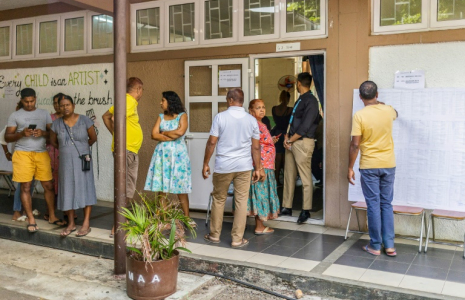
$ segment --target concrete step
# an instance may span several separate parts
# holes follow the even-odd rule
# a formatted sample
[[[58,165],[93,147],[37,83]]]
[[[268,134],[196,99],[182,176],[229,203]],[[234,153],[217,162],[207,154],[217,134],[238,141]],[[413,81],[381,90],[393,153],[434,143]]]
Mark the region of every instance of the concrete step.
[[[214,285],[206,288],[197,290],[195,294],[194,294],[189,298],[187,299],[192,300],[205,300],[220,299],[217,296],[221,294],[228,287],[221,285]]]

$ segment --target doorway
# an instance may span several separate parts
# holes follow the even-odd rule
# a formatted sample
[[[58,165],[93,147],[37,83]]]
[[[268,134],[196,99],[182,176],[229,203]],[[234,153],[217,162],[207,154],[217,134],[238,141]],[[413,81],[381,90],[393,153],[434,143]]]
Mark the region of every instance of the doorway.
[[[289,107],[293,107],[299,96],[296,86],[297,75],[302,72],[309,72],[313,77],[311,89],[312,93],[319,101],[321,119],[315,137],[315,149],[312,158],[313,196],[313,202],[310,220],[306,223],[324,225],[324,203],[325,197],[324,180],[325,169],[324,165],[325,149],[325,120],[324,116],[325,108],[325,51],[315,51],[311,52],[297,52],[281,54],[277,53],[265,55],[250,55],[250,65],[254,74],[250,79],[250,99],[258,98],[264,100],[266,109],[266,115],[270,122],[271,132],[275,128],[276,124],[272,114],[272,107],[280,105],[280,97],[286,94],[290,96]],[[282,217],[277,220],[295,222],[302,209],[302,184],[299,177],[296,182],[293,204],[293,217]],[[277,178],[278,194],[282,203],[283,197],[284,167]],[[284,157],[284,152],[276,155]]]

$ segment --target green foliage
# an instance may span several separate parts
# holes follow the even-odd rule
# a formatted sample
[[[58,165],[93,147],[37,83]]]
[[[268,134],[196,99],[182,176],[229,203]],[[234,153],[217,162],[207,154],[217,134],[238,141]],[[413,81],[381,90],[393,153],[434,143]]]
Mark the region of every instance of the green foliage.
[[[414,24],[421,23],[421,13],[420,13],[413,15],[409,15],[405,14],[403,15],[401,20],[396,21],[395,25],[408,24]]]
[[[319,1],[317,1],[301,0],[301,1],[290,3],[287,4],[287,11],[289,12],[293,12],[300,15],[305,17],[307,19],[316,24],[320,24],[320,12]]]
[[[121,213],[128,221],[120,224],[120,230],[124,230],[126,243],[133,245],[127,247],[131,256],[135,259],[147,262],[150,262],[162,259],[165,260],[172,258],[176,250],[191,252],[185,248],[186,242],[186,230],[188,230],[195,239],[196,233],[191,224],[192,220],[184,215],[182,211],[179,207],[179,203],[162,197],[155,197],[150,200],[146,194],[140,194],[141,202],[133,202],[130,209],[124,208]]]

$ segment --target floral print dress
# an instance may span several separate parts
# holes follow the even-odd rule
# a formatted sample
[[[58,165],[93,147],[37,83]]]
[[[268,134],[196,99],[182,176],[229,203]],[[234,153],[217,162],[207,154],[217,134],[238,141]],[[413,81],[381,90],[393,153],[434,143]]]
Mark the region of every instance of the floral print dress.
[[[249,192],[248,205],[247,203],[248,216],[258,216],[263,221],[277,218],[280,205],[278,195],[274,169],[275,167],[275,160],[276,152],[274,143],[270,133],[265,124],[258,122],[260,133],[261,161],[263,167],[266,175],[266,178],[264,182],[258,182],[251,185]]]
[[[192,189],[191,176],[191,166],[185,141],[185,135],[175,140],[164,142],[159,142],[156,147],[153,155],[151,161],[145,184],[144,190],[175,194],[182,194],[191,193]],[[180,118],[184,113],[180,113],[174,120],[165,120],[163,114],[160,114],[161,121],[160,126],[160,132],[170,131],[178,129]]]

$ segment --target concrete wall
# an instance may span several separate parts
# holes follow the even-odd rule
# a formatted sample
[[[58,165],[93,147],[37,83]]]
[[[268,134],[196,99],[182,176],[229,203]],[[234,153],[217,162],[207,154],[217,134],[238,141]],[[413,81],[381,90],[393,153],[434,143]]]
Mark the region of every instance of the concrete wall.
[[[326,169],[325,190],[326,198],[325,215],[326,225],[334,227],[345,227],[350,207],[347,200],[348,184],[346,179],[352,108],[352,90],[369,77],[369,52],[372,47],[465,41],[465,29],[446,30],[375,36],[371,35],[371,0],[329,0],[328,13],[328,38],[297,41],[301,42],[301,50],[325,50],[327,59],[326,72],[327,83],[326,100]],[[158,111],[161,90],[173,89],[183,97],[184,93],[183,62],[187,60],[212,59],[235,57],[243,57],[253,54],[275,53],[276,42],[259,44],[189,49],[129,54],[128,75],[141,77],[145,84],[145,95],[140,106],[141,122],[143,127],[145,140],[141,154],[138,188],[141,189],[155,144],[148,138]],[[0,69],[9,68],[40,67],[54,65],[64,65],[86,63],[98,63],[111,61],[113,56],[96,56],[92,57],[45,60],[0,63]],[[398,226],[399,229],[416,226],[405,218]],[[12,13],[0,12],[0,20],[11,19]],[[15,18],[27,17],[16,11]],[[351,225],[355,228],[355,217]],[[458,60],[462,56],[456,56]]]

